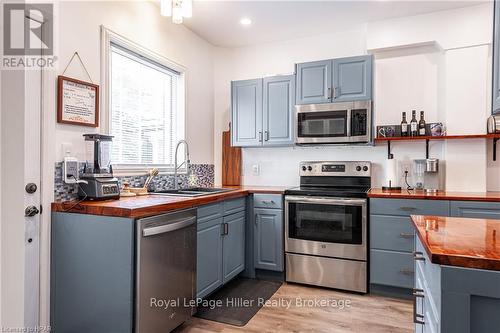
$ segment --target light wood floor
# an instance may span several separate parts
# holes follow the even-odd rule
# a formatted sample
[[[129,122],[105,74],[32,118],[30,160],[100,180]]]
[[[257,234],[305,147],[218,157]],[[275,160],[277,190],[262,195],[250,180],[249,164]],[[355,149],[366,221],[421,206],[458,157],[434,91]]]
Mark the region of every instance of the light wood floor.
[[[274,295],[271,300],[276,302],[280,299],[293,301],[297,298],[304,299],[321,299],[350,300],[351,305],[342,309],[333,307],[298,307],[293,305],[288,309],[281,307],[263,307],[243,328],[197,318],[192,319],[176,330],[176,333],[225,332],[308,332],[313,333],[332,332],[336,333],[353,332],[374,333],[413,332],[412,315],[412,305],[411,301],[388,298],[379,296],[344,293],[325,289],[308,287],[294,284],[284,284]]]

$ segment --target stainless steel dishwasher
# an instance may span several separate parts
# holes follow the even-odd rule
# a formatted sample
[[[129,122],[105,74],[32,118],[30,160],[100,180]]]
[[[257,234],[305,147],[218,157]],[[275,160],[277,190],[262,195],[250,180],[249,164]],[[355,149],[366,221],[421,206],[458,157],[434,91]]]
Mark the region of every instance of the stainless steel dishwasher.
[[[135,333],[164,333],[169,332],[191,317],[192,309],[189,304],[196,296],[196,209],[190,209],[151,217],[138,220],[136,228],[136,296]]]

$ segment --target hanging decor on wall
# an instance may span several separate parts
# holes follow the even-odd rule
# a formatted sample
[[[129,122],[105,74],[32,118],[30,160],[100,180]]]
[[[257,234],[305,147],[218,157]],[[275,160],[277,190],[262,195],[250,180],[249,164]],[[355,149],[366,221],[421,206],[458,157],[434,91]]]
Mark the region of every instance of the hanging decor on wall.
[[[161,16],[172,17],[172,22],[176,24],[183,24],[183,18],[188,18],[192,17],[192,0],[161,0]]]
[[[59,123],[69,124],[93,127],[99,127],[99,86],[93,83],[91,77],[78,53],[79,52],[75,52],[62,74],[58,76],[57,121]],[[64,76],[64,75],[69,66],[73,61],[76,56],[91,82],[87,82]]]

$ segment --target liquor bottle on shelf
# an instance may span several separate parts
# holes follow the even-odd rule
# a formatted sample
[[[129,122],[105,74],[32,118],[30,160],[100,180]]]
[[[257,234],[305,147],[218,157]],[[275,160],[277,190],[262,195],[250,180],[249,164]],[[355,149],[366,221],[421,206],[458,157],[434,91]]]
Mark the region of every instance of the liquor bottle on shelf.
[[[408,124],[406,118],[406,112],[404,112],[402,113],[401,130],[401,136],[403,137],[407,137],[408,135]]]
[[[421,111],[420,114],[420,120],[418,124],[418,135],[421,136],[425,136],[426,134],[426,123],[424,119],[424,111]]]
[[[416,110],[412,110],[412,118],[410,122],[410,136],[413,137],[418,136],[418,125],[416,117]]]

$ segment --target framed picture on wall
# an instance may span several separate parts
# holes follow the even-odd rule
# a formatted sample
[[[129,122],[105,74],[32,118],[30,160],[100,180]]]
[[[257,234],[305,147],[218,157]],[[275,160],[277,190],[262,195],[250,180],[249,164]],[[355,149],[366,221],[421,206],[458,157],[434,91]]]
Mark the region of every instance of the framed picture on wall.
[[[60,75],[58,78],[58,83],[57,122],[59,123],[95,127],[99,127],[99,86],[95,84]]]

